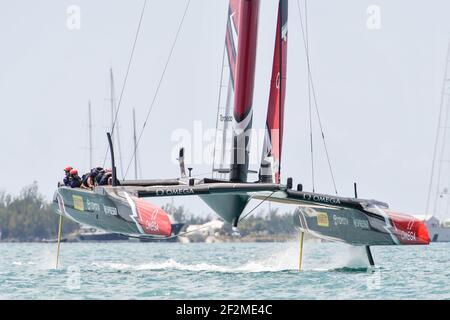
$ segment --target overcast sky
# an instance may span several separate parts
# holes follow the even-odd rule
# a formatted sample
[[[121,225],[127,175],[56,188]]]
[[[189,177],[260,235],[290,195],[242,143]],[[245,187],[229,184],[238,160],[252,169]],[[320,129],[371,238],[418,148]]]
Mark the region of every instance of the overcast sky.
[[[340,195],[351,196],[354,181],[359,182],[359,196],[385,201],[399,211],[422,215],[426,202],[446,52],[450,33],[450,2],[446,0],[378,0],[308,1],[311,60],[318,101],[338,189]],[[70,164],[83,171],[88,169],[87,103],[92,100],[94,129],[94,159],[100,166],[103,162],[106,145],[105,133],[110,123],[109,104],[109,67],[114,68],[117,97],[121,89],[143,0],[58,0],[0,2],[0,189],[15,195],[25,186],[36,180],[45,196],[50,199],[65,166]],[[179,176],[172,155],[174,143],[170,137],[176,129],[194,130],[194,121],[200,121],[205,129],[215,126],[228,0],[192,0],[186,18],[139,149],[143,178],[166,178]],[[123,163],[126,168],[132,154],[132,108],[136,108],[138,129],[142,126],[186,4],[185,0],[149,0],[119,115]],[[307,74],[296,0],[290,0],[289,41],[283,178],[294,176],[294,183],[303,183],[306,190],[312,190],[308,119]],[[254,128],[264,128],[273,51],[277,0],[263,0],[261,4],[254,110]],[[314,142],[317,192],[332,193],[333,189],[315,118]],[[80,7],[80,29],[68,29],[68,8],[72,5]],[[380,7],[380,29],[369,29],[367,9],[373,5]],[[177,201],[189,205],[201,214],[211,212],[199,200]],[[210,172],[209,164],[194,164],[194,173]]]

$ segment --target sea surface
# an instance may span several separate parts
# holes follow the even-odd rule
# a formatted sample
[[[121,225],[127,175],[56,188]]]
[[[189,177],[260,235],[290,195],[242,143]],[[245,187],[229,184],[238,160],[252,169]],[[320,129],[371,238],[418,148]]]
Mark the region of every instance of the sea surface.
[[[232,243],[210,244],[152,243],[123,243],[61,243],[60,267],[55,269],[56,244],[20,243],[0,243],[0,299],[7,299],[450,299],[450,244],[433,244],[429,246],[375,247],[373,253],[377,267],[369,268],[364,250],[340,244],[305,242],[303,268],[299,273],[299,246],[298,242],[282,243]]]

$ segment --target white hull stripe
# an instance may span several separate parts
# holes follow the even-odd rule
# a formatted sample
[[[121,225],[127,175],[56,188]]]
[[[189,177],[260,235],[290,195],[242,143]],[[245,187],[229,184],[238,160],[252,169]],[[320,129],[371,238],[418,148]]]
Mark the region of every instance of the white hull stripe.
[[[135,202],[133,200],[127,192],[124,192],[125,196],[126,199],[129,204],[132,211],[132,215],[130,217],[132,218],[141,234],[145,234],[145,233],[142,227],[139,222],[139,217],[137,213],[137,210]]]

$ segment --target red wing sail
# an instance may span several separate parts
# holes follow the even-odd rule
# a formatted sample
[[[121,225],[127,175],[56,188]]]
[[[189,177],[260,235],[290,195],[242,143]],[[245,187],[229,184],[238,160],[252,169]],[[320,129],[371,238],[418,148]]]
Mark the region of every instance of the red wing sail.
[[[269,101],[266,122],[266,129],[264,141],[260,172],[260,180],[264,182],[280,183],[280,175],[283,131],[284,109],[286,81],[287,61],[287,47],[288,31],[287,27],[288,17],[288,0],[280,0],[279,2],[277,27],[272,74]]]
[[[239,33],[237,49],[234,87],[235,91],[234,100],[234,114],[231,168],[230,169],[230,181],[245,182],[247,179],[249,156],[248,150],[250,137],[250,132],[252,125],[252,112],[255,72],[258,24],[260,0],[239,0]]]

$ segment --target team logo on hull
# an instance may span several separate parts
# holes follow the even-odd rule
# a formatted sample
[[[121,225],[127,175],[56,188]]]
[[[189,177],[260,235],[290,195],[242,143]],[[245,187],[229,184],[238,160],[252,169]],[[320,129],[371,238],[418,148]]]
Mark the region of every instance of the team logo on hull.
[[[329,227],[329,221],[328,214],[324,212],[317,212],[317,225],[323,227]]]
[[[75,211],[76,210],[81,211],[85,211],[83,199],[81,196],[76,195],[72,195],[73,203]]]

